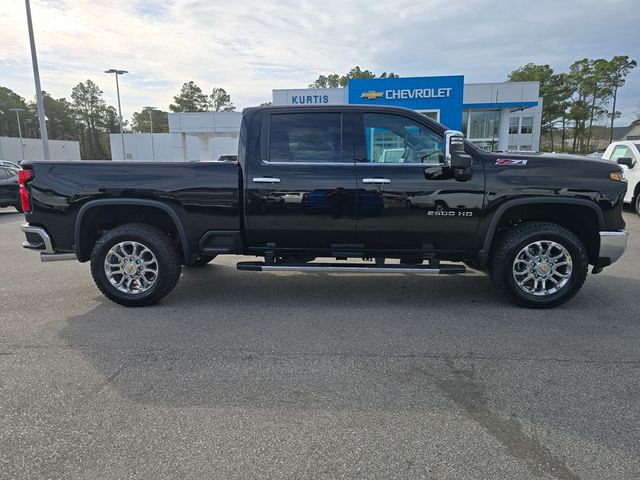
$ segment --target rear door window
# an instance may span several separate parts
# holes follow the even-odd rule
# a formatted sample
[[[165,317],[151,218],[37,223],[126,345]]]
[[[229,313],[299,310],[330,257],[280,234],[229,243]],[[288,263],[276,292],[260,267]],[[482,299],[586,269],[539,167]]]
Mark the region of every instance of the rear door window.
[[[343,115],[338,112],[324,112],[320,113],[292,113],[272,114],[270,120],[269,151],[268,162],[303,163],[330,162],[351,162],[353,158],[345,147],[346,143],[343,137]]]

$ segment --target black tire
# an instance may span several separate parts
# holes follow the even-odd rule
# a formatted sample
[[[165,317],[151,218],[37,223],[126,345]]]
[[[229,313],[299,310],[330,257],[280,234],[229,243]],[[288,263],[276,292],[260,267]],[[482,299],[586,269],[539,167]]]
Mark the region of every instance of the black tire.
[[[636,212],[640,217],[640,192],[635,198],[635,208]]]
[[[192,267],[199,267],[204,266],[211,262],[212,260],[216,258],[217,255],[199,255],[193,262],[189,264],[185,264],[185,266]]]
[[[95,284],[106,297],[118,304],[131,307],[147,306],[156,303],[170,292],[177,285],[181,272],[181,263],[175,247],[168,235],[161,230],[153,226],[145,224],[127,224],[113,228],[101,237],[96,243],[91,254],[91,271]],[[126,241],[138,242],[150,250],[156,259],[158,273],[152,286],[147,291],[136,293],[127,293],[117,289],[110,281],[105,270],[105,258],[113,246]]]
[[[496,287],[501,291],[513,302],[518,305],[531,308],[550,308],[563,304],[574,296],[581,288],[586,278],[588,270],[588,257],[586,249],[580,239],[571,231],[566,228],[556,224],[544,222],[525,222],[506,232],[496,240],[490,264],[490,272],[491,278]],[[541,296],[537,296],[526,292],[517,285],[513,272],[516,256],[528,245],[539,240],[555,242],[565,248],[570,256],[572,267],[569,279],[564,286],[557,291]]]

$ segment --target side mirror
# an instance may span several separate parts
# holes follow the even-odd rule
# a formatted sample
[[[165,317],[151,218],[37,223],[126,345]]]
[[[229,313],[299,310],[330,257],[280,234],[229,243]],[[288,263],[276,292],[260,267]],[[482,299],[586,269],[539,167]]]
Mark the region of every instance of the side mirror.
[[[635,166],[635,163],[633,159],[629,157],[620,157],[622,158],[618,158],[617,163],[619,165],[624,165],[631,169]]]
[[[455,178],[460,181],[465,181],[471,178],[472,172],[473,158],[465,152],[464,145],[464,136],[461,132],[453,130],[447,130],[445,133],[445,165],[453,169]]]

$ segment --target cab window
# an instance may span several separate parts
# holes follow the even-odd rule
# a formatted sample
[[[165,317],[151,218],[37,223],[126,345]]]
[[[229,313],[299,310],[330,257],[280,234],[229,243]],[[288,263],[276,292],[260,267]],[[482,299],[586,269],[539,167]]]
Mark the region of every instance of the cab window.
[[[269,162],[331,162],[352,161],[352,158],[344,158],[342,145],[343,141],[342,134],[342,113],[298,113],[272,114],[270,121],[269,150]]]
[[[630,148],[628,146],[624,145],[619,145],[614,148],[610,160],[616,163],[618,159],[627,157],[628,158],[634,158]]]
[[[391,114],[364,113],[363,117],[366,143],[366,161],[370,163],[393,164],[439,164],[443,162],[444,156],[444,138],[427,127],[407,117]]]

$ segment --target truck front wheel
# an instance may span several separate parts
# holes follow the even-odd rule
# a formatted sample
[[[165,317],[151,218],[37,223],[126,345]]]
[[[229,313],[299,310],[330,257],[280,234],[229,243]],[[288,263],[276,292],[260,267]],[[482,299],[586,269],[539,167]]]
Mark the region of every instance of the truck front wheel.
[[[143,224],[127,224],[111,229],[96,242],[91,255],[91,272],[95,283],[102,293],[111,300],[124,306],[146,306],[156,303],[170,292],[178,282],[181,272],[181,265],[175,247],[166,233],[154,226]]]
[[[495,285],[515,303],[522,306],[534,308],[548,308],[557,306],[571,299],[580,289],[585,281],[588,269],[588,256],[582,241],[572,232],[566,228],[556,224],[543,222],[525,222],[510,230],[497,240],[490,265],[490,274]]]

